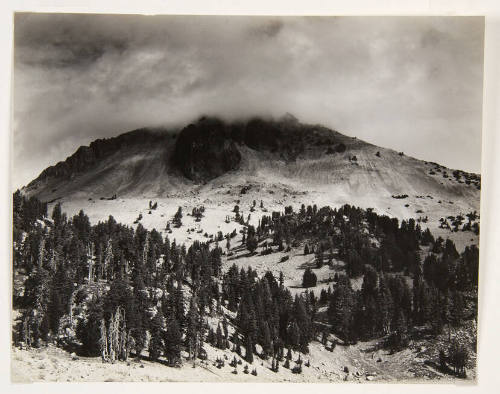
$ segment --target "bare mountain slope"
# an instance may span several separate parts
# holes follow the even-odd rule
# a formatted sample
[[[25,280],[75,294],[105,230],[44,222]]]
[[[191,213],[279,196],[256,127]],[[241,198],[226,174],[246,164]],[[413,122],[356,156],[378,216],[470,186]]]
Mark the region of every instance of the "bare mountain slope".
[[[194,206],[204,204],[208,215],[213,211],[215,224],[203,231],[217,231],[232,206],[239,201],[244,211],[248,211],[253,200],[263,200],[267,208],[280,210],[286,205],[300,206],[300,204],[337,205],[349,203],[400,218],[427,218],[428,226],[448,236],[451,231],[438,228],[440,218],[479,210],[480,176],[448,169],[435,163],[425,162],[388,149],[381,148],[318,125],[303,125],[290,116],[277,121],[257,119],[239,122],[227,123],[215,118],[203,118],[179,131],[140,129],[111,139],[94,141],[89,147],[82,147],[66,161],[49,168],[22,190],[25,194],[36,196],[45,201],[60,201],[67,212],[72,214],[83,208],[95,222],[111,214],[124,223],[132,224],[140,213],[146,214],[149,199],[159,200],[158,210],[144,217],[142,223],[147,227],[163,229],[178,205],[190,211]],[[461,244],[478,240],[468,233],[449,235]],[[179,239],[186,239],[186,234],[173,234]],[[260,215],[256,212],[251,219],[256,221]],[[106,200],[116,195],[117,201]]]
[[[82,147],[65,161],[47,169],[23,190],[44,200],[83,194],[93,196],[107,195],[160,197],[168,192],[181,191],[197,182],[203,183],[231,171],[240,171],[236,175],[248,176],[277,177],[314,186],[334,185],[346,185],[348,194],[382,192],[386,194],[443,193],[450,196],[477,199],[479,179],[477,175],[458,172],[458,178],[452,177],[452,171],[433,163],[425,162],[345,136],[320,126],[302,125],[292,120],[278,122],[255,120],[244,123],[225,124],[220,120],[203,118],[195,124],[187,126],[178,134],[164,130],[139,129],[108,140],[97,140],[88,147]],[[465,182],[468,177],[472,181],[468,186]]]

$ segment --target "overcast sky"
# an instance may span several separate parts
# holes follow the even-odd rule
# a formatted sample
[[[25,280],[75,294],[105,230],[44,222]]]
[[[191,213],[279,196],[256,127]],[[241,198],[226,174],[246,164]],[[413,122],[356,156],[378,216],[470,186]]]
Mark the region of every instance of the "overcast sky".
[[[81,145],[87,145],[96,138],[109,137],[143,126],[175,126],[194,120],[202,114],[212,114],[230,118],[262,114],[279,117],[289,111],[303,122],[320,123],[346,134],[423,159],[435,161],[450,167],[480,173],[484,20],[480,17],[252,17],[138,16],[50,14],[17,14],[15,18],[13,153],[14,165],[13,188],[20,187],[35,178],[44,168],[68,157]]]

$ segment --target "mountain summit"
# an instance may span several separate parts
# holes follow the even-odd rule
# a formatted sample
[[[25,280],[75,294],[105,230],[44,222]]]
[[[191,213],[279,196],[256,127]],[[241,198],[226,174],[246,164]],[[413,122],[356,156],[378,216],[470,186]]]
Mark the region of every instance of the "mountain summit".
[[[25,193],[47,200],[83,193],[93,197],[97,194],[140,195],[162,196],[162,192],[208,182],[231,172],[236,176],[257,176],[274,168],[286,179],[321,185],[346,183],[355,192],[383,189],[391,195],[417,192],[422,194],[440,191],[447,194],[477,197],[480,184],[480,176],[459,171],[453,171],[437,164],[418,160],[388,149],[378,147],[318,125],[300,124],[293,115],[288,114],[276,121],[257,118],[229,123],[217,118],[203,117],[177,132],[165,129],[139,129],[108,139],[98,139],[87,146],[83,146],[64,161],[46,169],[23,189]]]
[[[131,199],[178,198],[187,206],[209,201],[219,204],[233,204],[237,201],[263,200],[279,209],[280,204],[298,205],[311,203],[337,205],[347,203],[369,208],[399,218],[423,218],[435,227],[439,227],[441,218],[479,211],[480,176],[409,157],[403,153],[373,145],[319,125],[303,124],[289,114],[277,120],[258,118],[229,122],[213,117],[204,117],[178,130],[142,128],[108,139],[99,139],[79,149],[64,161],[46,169],[39,176],[23,189],[23,193],[50,202],[57,201],[64,202],[67,208],[74,204],[92,200],[94,204],[86,208],[92,219],[101,220],[97,209],[93,217],[92,210],[96,202],[116,197],[125,201]],[[106,208],[119,217],[124,207],[111,206]]]

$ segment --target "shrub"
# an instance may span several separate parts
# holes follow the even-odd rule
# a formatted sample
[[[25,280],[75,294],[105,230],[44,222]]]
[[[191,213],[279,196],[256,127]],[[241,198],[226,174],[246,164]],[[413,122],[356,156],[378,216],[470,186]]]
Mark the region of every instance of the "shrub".
[[[450,346],[448,353],[448,360],[450,364],[453,368],[455,373],[462,377],[465,377],[465,368],[468,362],[469,354],[468,350],[465,345],[460,344],[455,340]]]

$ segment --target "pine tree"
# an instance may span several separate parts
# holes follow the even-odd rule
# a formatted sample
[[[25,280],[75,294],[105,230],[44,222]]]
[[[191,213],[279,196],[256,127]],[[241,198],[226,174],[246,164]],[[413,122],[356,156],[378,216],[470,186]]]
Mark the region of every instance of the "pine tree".
[[[51,301],[48,309],[50,328],[54,335],[58,334],[61,318],[68,312],[70,299],[73,288],[73,282],[67,269],[60,267],[54,275],[51,286]]]
[[[304,272],[302,282],[302,286],[306,288],[313,287],[315,287],[317,283],[317,277],[315,273],[308,267]]]
[[[264,321],[261,326],[261,334],[260,343],[262,347],[263,352],[262,356],[265,360],[266,359],[272,351],[271,335],[270,332],[269,325],[267,321]]]
[[[24,315],[25,324],[30,326],[31,337],[25,339],[25,341],[30,343],[36,347],[40,346],[40,339],[46,340],[48,332],[50,328],[49,319],[49,310],[51,298],[51,280],[49,272],[40,266],[38,266],[25,282],[24,304],[28,306],[26,313]]]
[[[206,340],[206,342],[207,342],[213,346],[216,346],[216,337],[215,333],[211,327],[210,326]]]
[[[249,233],[246,240],[246,246],[250,253],[254,253],[257,248],[257,239],[254,234],[250,233]]]
[[[151,323],[150,330],[149,352],[149,356],[154,362],[158,359],[164,347],[163,341],[164,333],[164,319],[161,312],[157,312]]]
[[[133,301],[128,301],[127,305],[121,304],[128,309],[127,314],[130,325],[133,329],[132,334],[135,344],[135,353],[138,359],[146,344],[148,325],[149,319],[147,315],[147,312],[149,305],[148,293],[144,286],[142,270],[142,263],[138,262],[136,267],[141,267],[136,269],[138,272],[135,277],[134,280]]]
[[[328,311],[329,320],[337,334],[345,341],[349,343],[353,338],[352,328],[354,305],[355,307],[354,296],[349,279],[345,276],[339,276],[339,278],[330,301],[327,313]]]
[[[323,250],[323,246],[321,243],[317,246],[315,255],[316,261],[316,268],[320,269],[323,265],[324,254]]]
[[[200,321],[200,317],[198,309],[198,303],[196,295],[193,295],[190,301],[190,307],[187,315],[187,319],[186,336],[185,338],[189,353],[190,358],[194,360],[197,356],[198,352],[199,337],[200,331],[199,323]]]
[[[182,340],[182,335],[177,320],[171,319],[168,323],[166,332],[164,338],[164,346],[165,348],[164,353],[168,361],[169,365],[176,365],[180,360],[180,356]]]
[[[224,336],[225,339],[228,339],[228,325],[225,315],[222,322],[222,324]]]
[[[220,349],[225,349],[225,343],[224,339],[222,335],[222,331],[220,325],[220,323],[217,327],[216,334],[216,347]]]
[[[313,327],[311,323],[311,317],[307,309],[307,305],[304,301],[303,297],[296,296],[294,303],[294,310],[293,310],[296,323],[299,331],[298,348],[302,353],[309,353],[308,345],[310,341],[313,336]]]
[[[237,354],[241,356],[241,343],[238,335],[235,333],[233,340],[234,345],[234,349],[233,351],[237,353]]]
[[[177,226],[177,228],[182,226],[182,216],[183,218],[182,211],[182,207],[178,207],[178,209],[175,215],[174,214],[173,223],[176,228]]]
[[[289,326],[287,332],[287,337],[289,346],[294,349],[298,349],[300,342],[301,336],[300,338],[301,333],[299,328],[296,322],[294,320]]]
[[[61,204],[59,201],[54,207],[52,213],[52,218],[54,222],[54,226],[58,228],[61,224],[62,218],[63,217],[62,214]]]
[[[95,356],[99,355],[101,349],[100,344],[101,333],[100,328],[100,323],[104,315],[103,307],[101,299],[96,299],[89,303],[86,319],[79,320],[76,331],[77,338],[81,341],[84,353],[89,356]]]
[[[407,323],[406,318],[402,311],[403,310],[399,310],[395,316],[395,318],[392,324],[393,331],[388,339],[388,346],[392,352],[398,351],[403,348],[407,346],[408,342],[407,331]]]
[[[444,323],[443,320],[443,305],[442,305],[438,290],[435,288],[430,288],[431,299],[430,306],[430,314],[429,319],[431,326],[431,331],[435,336],[439,335],[442,331]]]
[[[466,373],[465,369],[467,365],[469,357],[469,352],[466,346],[460,343],[455,339],[451,344],[448,351],[448,359],[450,363],[453,367],[455,373],[462,377],[466,377]]]
[[[251,338],[248,336],[246,340],[245,353],[245,358],[248,363],[253,363],[253,344]]]

